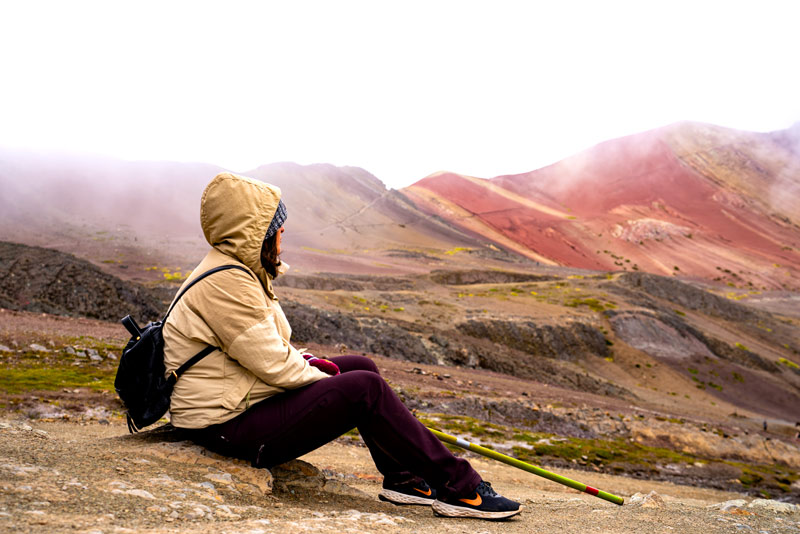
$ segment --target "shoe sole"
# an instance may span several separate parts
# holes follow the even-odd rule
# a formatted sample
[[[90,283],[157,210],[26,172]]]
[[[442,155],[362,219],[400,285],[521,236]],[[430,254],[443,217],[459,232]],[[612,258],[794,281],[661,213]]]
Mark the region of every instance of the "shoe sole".
[[[466,518],[475,518],[493,520],[499,520],[508,518],[518,514],[522,511],[523,507],[521,505],[518,510],[504,511],[484,511],[474,508],[453,505],[437,500],[432,505],[433,510],[436,515],[447,517]]]
[[[424,505],[429,506],[434,503],[434,499],[414,496],[386,489],[384,489],[379,493],[378,498],[383,501],[398,505]]]

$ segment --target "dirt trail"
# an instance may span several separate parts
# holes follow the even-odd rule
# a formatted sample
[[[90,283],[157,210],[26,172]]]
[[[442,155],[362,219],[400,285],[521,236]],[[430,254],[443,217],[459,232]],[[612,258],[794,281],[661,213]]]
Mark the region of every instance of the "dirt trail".
[[[772,501],[753,501],[738,494],[566,469],[563,474],[627,498],[622,508],[492,461],[471,457],[474,467],[501,492],[524,503],[525,511],[513,520],[500,523],[434,517],[430,509],[419,507],[396,507],[376,500],[381,480],[364,447],[346,443],[346,438],[328,445],[302,458],[313,465],[296,464],[289,469],[276,469],[274,480],[263,470],[200,454],[201,449],[186,443],[151,443],[126,437],[125,425],[115,419],[111,424],[31,421],[6,418],[0,424],[0,532],[93,533],[163,532],[178,533],[213,532],[260,534],[294,532],[375,532],[518,533],[568,531],[615,533],[640,532],[730,533],[735,532],[800,533],[800,508]],[[631,495],[653,491],[660,495],[636,503]],[[746,499],[735,506],[729,503],[727,511],[711,506],[736,499]]]

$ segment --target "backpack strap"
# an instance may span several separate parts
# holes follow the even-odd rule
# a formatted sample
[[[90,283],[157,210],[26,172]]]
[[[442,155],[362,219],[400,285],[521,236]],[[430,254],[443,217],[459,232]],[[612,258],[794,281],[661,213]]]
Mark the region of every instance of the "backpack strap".
[[[191,358],[170,374],[167,380],[173,385],[177,382],[178,378],[189,368],[217,349],[219,347],[212,346],[208,346],[202,350]]]
[[[231,269],[238,269],[250,275],[250,271],[239,265],[223,265],[211,269],[200,275],[187,285],[174,300],[167,312],[162,321],[162,325],[164,325],[170,313],[180,298],[194,285],[206,277],[219,271]],[[217,349],[219,347],[211,346],[207,346],[183,364],[176,370],[171,373],[167,379],[171,386],[174,386],[180,376],[189,368]]]
[[[211,269],[198,276],[183,289],[173,301],[161,322],[165,324],[168,317],[174,307],[183,295],[194,285],[206,277],[219,271],[231,269],[237,269],[247,273],[249,275],[253,276],[245,267],[238,265],[223,265]]]

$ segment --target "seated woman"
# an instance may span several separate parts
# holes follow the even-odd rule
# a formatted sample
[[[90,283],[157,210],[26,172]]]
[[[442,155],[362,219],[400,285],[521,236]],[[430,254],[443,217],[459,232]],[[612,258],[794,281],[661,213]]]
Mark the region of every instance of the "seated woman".
[[[186,282],[206,271],[220,265],[241,265],[247,270],[231,269],[212,274],[180,298],[164,326],[165,360],[168,374],[206,346],[220,347],[188,370],[176,383],[171,399],[170,416],[173,426],[191,430],[196,440],[216,452],[250,461],[256,467],[272,467],[307,453],[357,427],[384,479],[380,499],[393,503],[431,505],[436,515],[501,519],[520,513],[520,504],[498,495],[465,460],[456,457],[412,415],[381,376],[372,360],[359,356],[343,356],[325,360],[297,350],[290,344],[291,330],[271,283],[285,269],[279,258],[287,213],[278,187],[225,172],[215,177],[206,187],[201,200],[201,226],[211,249]]]

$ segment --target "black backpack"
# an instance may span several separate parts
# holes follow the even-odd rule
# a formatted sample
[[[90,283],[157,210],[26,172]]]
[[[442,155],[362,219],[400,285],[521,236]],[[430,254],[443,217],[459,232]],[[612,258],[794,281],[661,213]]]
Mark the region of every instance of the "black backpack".
[[[122,353],[114,384],[116,391],[126,408],[128,428],[131,433],[137,432],[141,429],[158,421],[169,409],[171,393],[178,378],[190,367],[218,348],[210,345],[195,355],[165,378],[166,370],[164,362],[164,345],[162,329],[171,311],[180,298],[195,284],[211,274],[224,270],[235,268],[251,274],[244,267],[236,265],[224,265],[212,269],[202,274],[185,287],[175,299],[162,320],[148,323],[142,330],[129,314],[120,321],[132,335]]]

